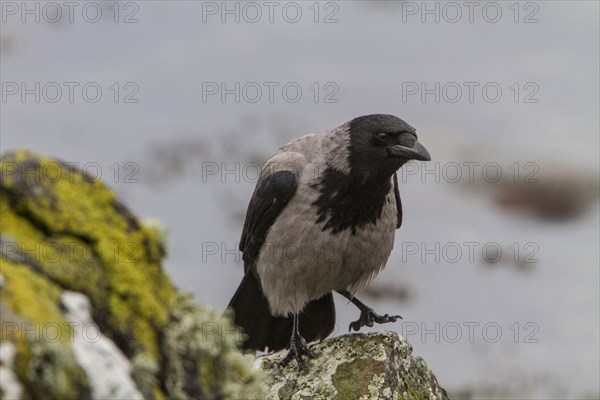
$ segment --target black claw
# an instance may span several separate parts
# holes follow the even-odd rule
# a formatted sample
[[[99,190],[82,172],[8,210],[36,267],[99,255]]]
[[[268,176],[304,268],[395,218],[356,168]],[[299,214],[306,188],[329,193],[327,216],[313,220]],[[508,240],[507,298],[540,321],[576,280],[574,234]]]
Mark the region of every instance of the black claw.
[[[294,316],[294,325],[290,342],[290,349],[288,353],[284,359],[279,364],[284,367],[287,366],[292,359],[296,359],[300,370],[305,370],[305,363],[302,357],[304,355],[310,358],[315,358],[316,354],[309,349],[306,342],[304,338],[299,334],[297,325],[298,321],[297,315]]]
[[[399,315],[390,316],[386,314],[382,316],[375,313],[374,310],[363,303],[347,290],[338,290],[338,292],[352,302],[361,312],[359,319],[349,324],[349,331],[359,331],[360,328],[364,326],[372,327],[376,323],[382,323],[395,322],[399,319],[403,318]]]
[[[284,359],[280,363],[283,367],[287,366],[292,359],[296,360],[300,369],[303,370],[305,369],[305,363],[302,357],[304,355],[310,358],[315,358],[316,354],[309,349],[304,339],[299,335],[294,335],[290,341],[290,349],[288,353]]]
[[[361,310],[361,314],[358,320],[357,320],[349,324],[349,331],[359,331],[361,327],[365,326],[372,327],[374,323],[383,324],[381,323],[395,322],[399,319],[403,319],[400,315],[396,315],[390,316],[386,314],[382,316],[377,314],[370,307],[366,307]]]

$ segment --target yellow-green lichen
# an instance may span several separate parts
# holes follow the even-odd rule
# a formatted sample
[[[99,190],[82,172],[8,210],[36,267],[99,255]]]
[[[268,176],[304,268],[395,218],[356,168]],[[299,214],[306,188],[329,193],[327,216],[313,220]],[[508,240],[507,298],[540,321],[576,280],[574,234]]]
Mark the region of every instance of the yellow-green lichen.
[[[35,398],[90,398],[89,382],[86,375],[78,365],[70,346],[73,333],[72,327],[66,323],[59,308],[60,288],[45,278],[31,273],[28,265],[18,264],[3,258],[0,270],[4,280],[0,294],[0,308],[3,312],[0,317],[2,342],[9,341],[16,346],[15,372],[20,381],[24,383],[26,397]]]
[[[20,151],[3,157],[0,166],[2,189],[0,200],[3,215],[0,230],[4,236],[15,240],[18,250],[24,250],[48,276],[60,283],[63,288],[84,293],[91,299],[96,318],[108,334],[125,346],[130,354],[140,351],[150,354],[158,362],[160,355],[155,331],[165,326],[169,301],[174,294],[174,288],[159,266],[163,254],[156,230],[140,223],[127,210],[101,180],[95,180],[64,163],[28,152]],[[123,332],[123,327],[134,327],[128,332]],[[135,337],[128,337],[131,332]]]
[[[186,392],[197,398],[224,398],[231,399],[244,398],[255,399],[264,398],[265,392],[262,384],[263,376],[261,372],[252,369],[253,358],[242,355],[237,349],[242,339],[241,333],[233,324],[228,316],[222,316],[209,309],[200,309],[194,305],[193,299],[186,295],[178,295],[172,305],[170,315],[171,322],[165,331],[162,349],[168,367],[165,371],[167,391],[170,398],[175,399],[186,398],[183,389],[187,384]],[[190,382],[198,382],[190,387]]]
[[[332,382],[338,392],[336,399],[358,398],[361,396],[369,395],[369,390],[368,388],[374,376],[385,372],[385,363],[367,358],[361,358],[349,362],[341,363],[337,368],[335,373],[332,377]]]
[[[404,393],[418,399],[432,399],[447,400],[447,395],[437,382],[436,378],[420,358],[412,356],[412,348],[408,342],[391,331],[365,334],[351,334],[328,339],[316,344],[311,344],[311,350],[317,354],[317,360],[306,359],[307,368],[299,371],[295,363],[282,368],[279,364],[288,352],[284,351],[261,357],[257,364],[267,375],[266,382],[269,388],[267,395],[267,399],[358,399],[362,400],[379,399],[402,399]],[[417,397],[423,393],[426,397]]]
[[[2,259],[1,272],[5,280],[0,295],[2,305],[24,320],[41,326],[33,332],[38,336],[41,329],[50,324],[57,324],[63,326],[64,320],[59,308],[60,288],[46,279],[37,275],[31,274],[28,266],[21,264],[17,264],[8,260]],[[22,332],[26,326],[17,322],[9,324],[6,320],[2,330],[2,341],[12,339],[8,336],[12,331],[12,326],[16,330],[14,338],[23,338],[28,335]],[[62,335],[60,340],[66,340],[67,335]],[[6,328],[10,326],[10,330]]]
[[[70,333],[61,332],[58,342],[21,340],[22,331],[38,324],[65,324],[60,303],[61,293],[65,290],[79,292],[89,297],[92,307],[92,316],[104,335],[111,339],[131,361],[133,378],[144,397],[160,400],[170,398],[263,398],[262,374],[251,369],[252,360],[239,353],[240,335],[228,318],[197,307],[189,297],[180,295],[162,269],[161,263],[166,251],[165,229],[154,221],[140,222],[104,183],[67,164],[27,151],[16,151],[0,158],[0,247],[2,282],[0,302],[1,322],[19,323],[17,330],[2,331],[2,340],[11,340],[16,346],[15,371],[26,388],[25,398],[88,398],[90,393],[87,377],[75,360],[69,343],[64,342]]]
[[[429,400],[429,395],[423,388],[423,387],[411,385],[408,380],[407,377],[403,377],[403,381],[405,386],[406,391],[399,395],[399,400]]]

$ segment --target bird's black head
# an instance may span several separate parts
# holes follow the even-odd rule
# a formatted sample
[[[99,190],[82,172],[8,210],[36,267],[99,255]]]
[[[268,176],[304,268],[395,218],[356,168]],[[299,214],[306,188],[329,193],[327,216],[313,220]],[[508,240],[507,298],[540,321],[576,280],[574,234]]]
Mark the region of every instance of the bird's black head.
[[[352,175],[364,181],[378,178],[387,179],[405,163],[411,159],[425,161],[430,161],[430,156],[427,150],[417,140],[416,130],[406,122],[396,116],[383,114],[375,114],[358,117],[349,122],[349,162]]]

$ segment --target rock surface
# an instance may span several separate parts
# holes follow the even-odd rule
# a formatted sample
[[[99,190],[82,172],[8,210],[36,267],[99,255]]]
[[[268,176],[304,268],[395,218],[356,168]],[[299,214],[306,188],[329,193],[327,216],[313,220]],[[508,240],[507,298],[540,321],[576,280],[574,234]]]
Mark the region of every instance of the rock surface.
[[[241,355],[237,349],[241,336],[227,319],[211,310],[197,307],[190,297],[179,292],[162,269],[161,263],[165,254],[164,233],[153,224],[143,222],[127,209],[104,183],[65,163],[26,151],[16,151],[0,158],[0,399],[27,398],[63,399],[116,398],[176,399],[197,398],[260,398],[264,396],[261,373],[252,369],[252,357]]]
[[[267,374],[268,399],[405,399],[409,400],[442,399],[448,398],[444,389],[439,386],[436,378],[421,358],[412,356],[412,347],[406,340],[391,332],[364,334],[351,334],[326,340],[310,347],[317,354],[317,358],[307,361],[305,370],[299,370],[295,361],[283,368],[278,364],[286,355],[285,351],[257,358],[256,365]]]

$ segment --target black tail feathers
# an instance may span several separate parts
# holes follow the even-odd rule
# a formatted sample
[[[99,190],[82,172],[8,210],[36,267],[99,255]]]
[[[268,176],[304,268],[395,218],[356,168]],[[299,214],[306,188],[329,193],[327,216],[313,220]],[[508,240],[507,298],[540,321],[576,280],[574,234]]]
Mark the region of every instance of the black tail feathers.
[[[242,348],[248,349],[276,351],[288,347],[293,324],[292,317],[275,317],[271,315],[267,298],[263,294],[260,283],[250,269],[246,274],[229,304],[235,313],[235,324],[242,328],[247,336]],[[311,301],[300,314],[299,326],[300,334],[309,342],[326,338],[333,331],[335,323],[335,308],[332,294],[329,293],[316,300]]]

